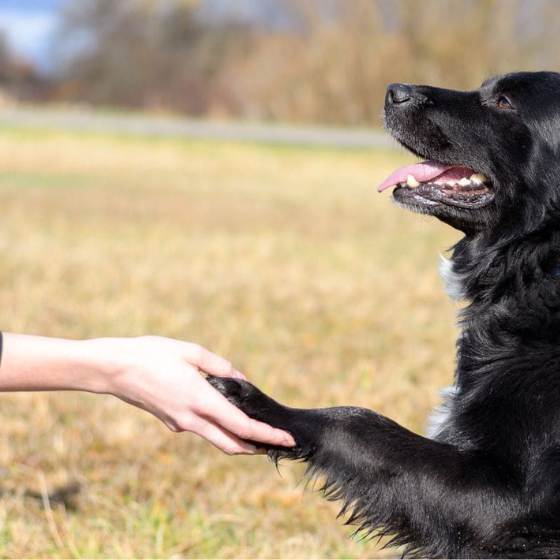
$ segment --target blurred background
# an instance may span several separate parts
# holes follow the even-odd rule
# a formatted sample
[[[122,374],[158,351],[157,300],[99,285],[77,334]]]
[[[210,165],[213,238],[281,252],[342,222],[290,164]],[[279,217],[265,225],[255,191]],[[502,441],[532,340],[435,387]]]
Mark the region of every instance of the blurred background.
[[[182,113],[194,116],[345,124],[350,125],[378,125],[380,108],[386,84],[393,81],[429,82],[462,88],[474,87],[487,76],[514,68],[555,68],[558,63],[558,8],[556,0],[425,0],[421,6],[414,0],[152,0],[75,0],[3,0],[0,4],[0,84],[6,101],[20,100],[47,103],[84,103],[89,105]]]
[[[489,75],[519,69],[559,69],[560,4],[549,0],[0,0],[0,305],[3,330],[74,338],[155,334],[196,341],[227,357],[275,398],[301,407],[352,404],[373,408],[421,434],[440,388],[452,382],[456,307],[445,297],[437,272],[437,258],[458,239],[458,233],[428,218],[406,213],[375,192],[376,185],[397,166],[412,161],[380,128],[385,85],[393,81],[422,82],[446,87],[475,88]],[[362,558],[399,556],[376,541],[364,541],[335,519],[338,506],[301,487],[302,465],[284,465],[279,473],[262,457],[228,458],[188,434],[173,435],[150,416],[110,397],[55,393],[0,396],[0,551],[6,557]]]

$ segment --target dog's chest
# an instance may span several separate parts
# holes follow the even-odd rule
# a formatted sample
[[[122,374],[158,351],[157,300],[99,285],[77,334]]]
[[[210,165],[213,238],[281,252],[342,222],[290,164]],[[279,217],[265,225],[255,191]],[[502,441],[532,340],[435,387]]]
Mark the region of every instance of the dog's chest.
[[[440,257],[439,270],[444,286],[446,293],[454,300],[460,300],[465,298],[465,293],[463,280],[462,276],[453,270],[453,262],[442,255]]]
[[[428,419],[427,432],[427,437],[434,439],[443,432],[451,417],[453,402],[457,393],[457,389],[456,384],[445,388],[441,391],[442,403],[433,410]],[[465,298],[464,293],[463,280],[460,274],[454,272],[452,261],[441,255],[440,260],[439,271],[444,284],[446,293],[454,300],[460,300]]]
[[[427,437],[431,439],[439,439],[438,436],[442,434],[445,430],[451,417],[452,412],[453,402],[457,393],[457,389],[456,384],[443,389],[440,393],[442,398],[442,403],[433,410],[428,419],[428,423],[426,433]]]

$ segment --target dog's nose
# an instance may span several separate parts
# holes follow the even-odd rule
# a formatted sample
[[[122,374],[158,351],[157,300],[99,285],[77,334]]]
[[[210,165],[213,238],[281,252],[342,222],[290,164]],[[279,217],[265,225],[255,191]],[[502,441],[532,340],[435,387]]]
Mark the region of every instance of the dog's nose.
[[[413,94],[413,89],[410,85],[406,84],[398,83],[393,83],[388,86],[386,96],[386,103],[389,104],[396,105],[405,104],[411,101]]]

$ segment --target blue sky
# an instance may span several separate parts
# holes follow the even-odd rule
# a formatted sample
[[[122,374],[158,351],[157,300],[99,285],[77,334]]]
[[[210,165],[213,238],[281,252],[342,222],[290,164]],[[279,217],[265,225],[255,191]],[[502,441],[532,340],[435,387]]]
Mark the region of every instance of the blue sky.
[[[60,8],[67,2],[78,3],[83,0],[0,0],[0,31],[6,35],[13,51],[36,64],[42,69],[48,71],[52,66],[49,47],[52,36],[57,27]],[[259,21],[263,20],[281,22],[281,12],[278,8],[278,0],[203,0],[203,14],[210,19],[229,17]]]
[[[63,4],[65,0],[0,0],[0,30],[6,35],[13,50],[17,53],[35,62],[43,69],[48,69],[50,64],[49,53],[49,42],[57,23],[58,8]]]

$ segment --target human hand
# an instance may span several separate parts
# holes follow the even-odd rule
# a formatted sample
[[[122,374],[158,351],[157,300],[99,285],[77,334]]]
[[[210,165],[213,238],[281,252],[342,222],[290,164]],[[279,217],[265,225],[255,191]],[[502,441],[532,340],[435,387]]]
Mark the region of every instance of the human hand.
[[[258,452],[258,448],[242,440],[249,440],[265,444],[290,447],[296,444],[290,434],[250,418],[230,403],[206,381],[203,374],[244,378],[227,360],[196,344],[162,337],[147,336],[136,338],[107,338],[88,341],[95,349],[95,353],[104,363],[105,381],[96,391],[113,394],[124,401],[147,411],[158,418],[174,432],[189,431],[202,437],[227,454],[253,454]]]

